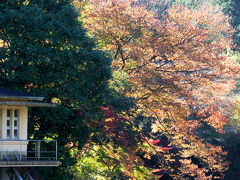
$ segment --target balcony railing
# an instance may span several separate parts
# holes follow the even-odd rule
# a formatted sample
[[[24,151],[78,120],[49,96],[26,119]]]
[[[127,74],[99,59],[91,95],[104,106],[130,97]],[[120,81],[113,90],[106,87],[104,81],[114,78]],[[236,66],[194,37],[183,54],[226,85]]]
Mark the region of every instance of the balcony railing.
[[[55,140],[0,140],[0,167],[21,166],[56,166],[60,163],[58,161],[57,150],[57,141]]]

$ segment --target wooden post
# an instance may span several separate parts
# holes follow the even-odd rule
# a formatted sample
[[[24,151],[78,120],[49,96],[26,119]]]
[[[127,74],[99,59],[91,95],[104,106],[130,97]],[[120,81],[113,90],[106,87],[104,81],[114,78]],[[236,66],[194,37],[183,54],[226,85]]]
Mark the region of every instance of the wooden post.
[[[14,137],[14,109],[10,108],[12,109],[8,108],[10,109],[10,129],[11,127],[10,132],[10,137],[13,141]]]
[[[38,160],[40,160],[41,156],[40,158],[41,148],[41,142],[40,141],[36,141],[36,145],[35,143],[36,149],[36,155]]]
[[[7,112],[6,113],[7,109],[4,107],[2,107],[2,111],[1,116],[2,124],[1,129],[2,127],[1,136],[3,140],[6,139],[6,130],[7,132],[6,128],[6,124]]]

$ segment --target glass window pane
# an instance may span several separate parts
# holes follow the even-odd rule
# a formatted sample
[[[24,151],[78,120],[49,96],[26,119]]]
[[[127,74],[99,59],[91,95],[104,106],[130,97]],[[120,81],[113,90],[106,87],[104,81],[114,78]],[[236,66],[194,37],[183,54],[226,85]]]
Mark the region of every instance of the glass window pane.
[[[10,117],[11,115],[11,110],[9,109],[7,109],[7,117]]]
[[[10,120],[7,120],[7,126],[10,126]]]
[[[18,136],[18,130],[16,128],[14,131],[14,138],[17,138]]]
[[[10,129],[7,129],[7,138],[10,138]]]
[[[14,122],[14,126],[17,127],[18,125],[17,126],[18,122],[16,119]]]
[[[18,117],[18,110],[14,110],[14,117]]]

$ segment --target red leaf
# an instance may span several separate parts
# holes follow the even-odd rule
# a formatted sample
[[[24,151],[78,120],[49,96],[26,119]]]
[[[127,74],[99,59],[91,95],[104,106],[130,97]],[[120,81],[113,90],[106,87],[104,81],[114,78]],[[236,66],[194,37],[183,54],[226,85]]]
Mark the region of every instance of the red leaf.
[[[154,145],[160,142],[160,139],[156,139],[158,140],[149,141],[149,143]]]

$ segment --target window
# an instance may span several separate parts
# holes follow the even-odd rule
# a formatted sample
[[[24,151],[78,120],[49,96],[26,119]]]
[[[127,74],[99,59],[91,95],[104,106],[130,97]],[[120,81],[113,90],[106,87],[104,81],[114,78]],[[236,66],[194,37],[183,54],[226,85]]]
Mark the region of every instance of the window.
[[[11,110],[9,109],[7,109],[7,117],[6,121],[7,119],[6,132],[7,130],[6,135],[7,139],[10,139],[11,137]]]
[[[13,109],[7,109],[6,127],[6,138],[9,139],[17,139],[18,137],[18,132],[19,116],[19,110]]]
[[[19,117],[18,113],[19,115],[18,110],[14,110],[14,124],[13,122],[14,128],[14,138],[18,138],[18,122]]]
[[[2,117],[2,109],[0,109],[0,139],[2,139],[2,126],[3,122]]]

